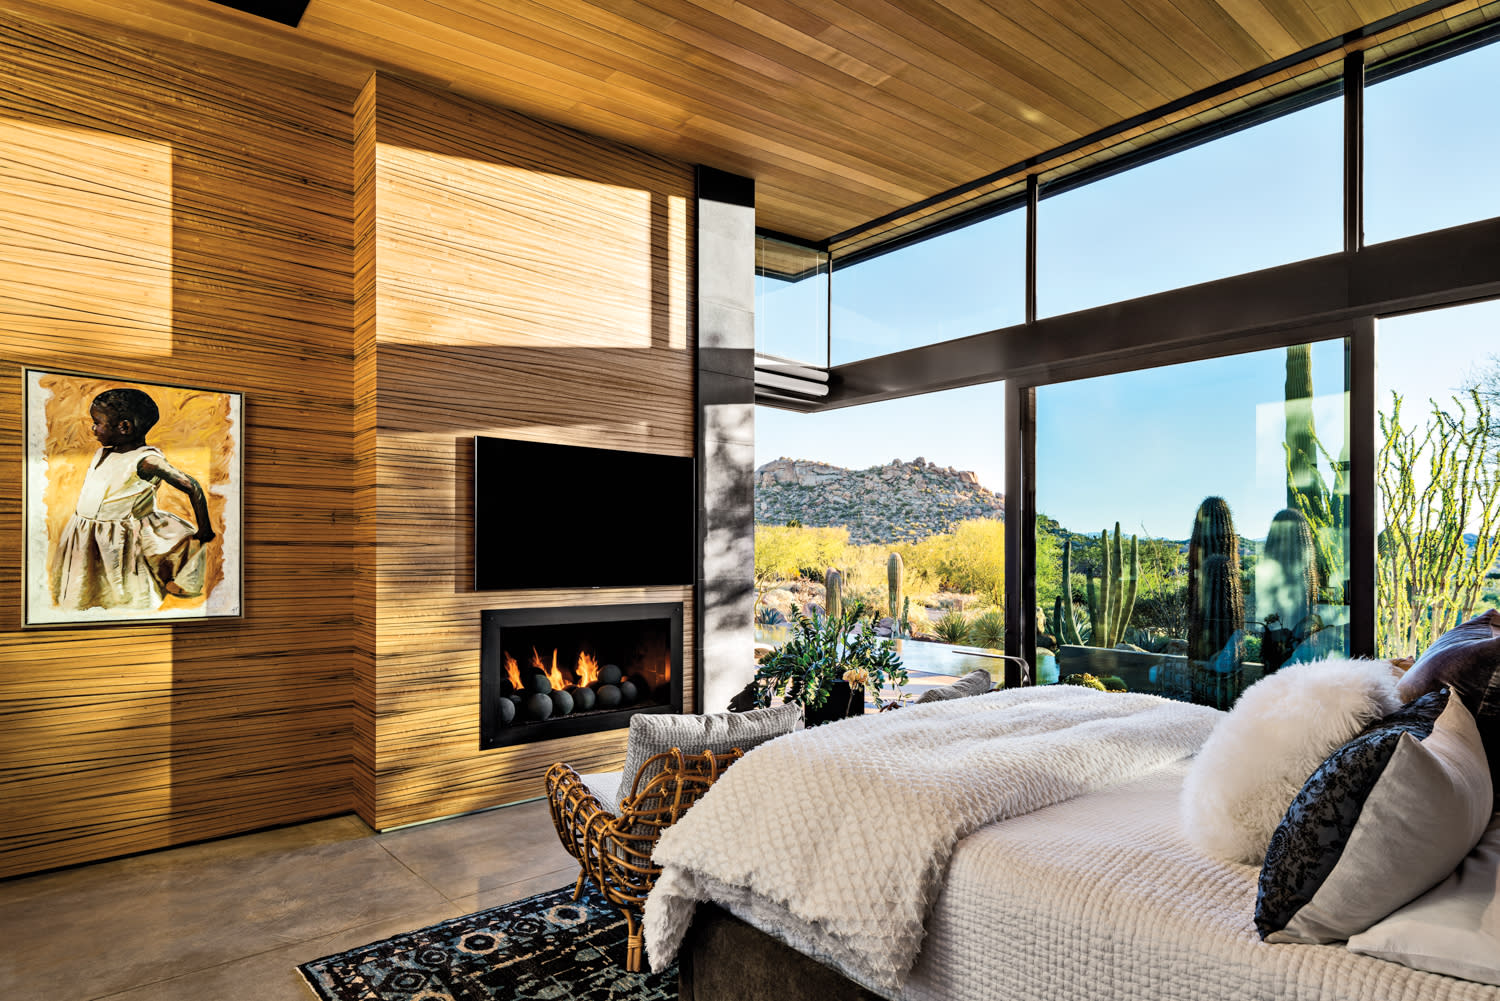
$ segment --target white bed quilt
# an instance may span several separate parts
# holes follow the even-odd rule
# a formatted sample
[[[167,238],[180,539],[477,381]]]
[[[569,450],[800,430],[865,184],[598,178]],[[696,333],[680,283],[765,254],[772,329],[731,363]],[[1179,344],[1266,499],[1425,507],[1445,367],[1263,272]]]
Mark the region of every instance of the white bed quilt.
[[[920,706],[802,731],[757,747],[725,774],[699,803],[662,836],[653,858],[665,868],[645,906],[646,949],[654,970],[672,962],[698,900],[714,900],[888,996],[899,992],[916,958],[956,842],[984,826],[1158,770],[1195,752],[1223,713],[1145,695],[1110,693],[1072,686],[1021,689]]]
[[[1351,952],[1341,945],[1271,945],[1260,941],[1253,924],[1258,867],[1213,860],[1192,847],[1183,835],[1176,804],[1188,762],[1177,763],[1141,779],[980,829],[955,848],[945,886],[930,918],[922,952],[900,995],[903,1001],[1201,1001],[1282,1001],[1500,1001],[1500,988],[1428,973]]]

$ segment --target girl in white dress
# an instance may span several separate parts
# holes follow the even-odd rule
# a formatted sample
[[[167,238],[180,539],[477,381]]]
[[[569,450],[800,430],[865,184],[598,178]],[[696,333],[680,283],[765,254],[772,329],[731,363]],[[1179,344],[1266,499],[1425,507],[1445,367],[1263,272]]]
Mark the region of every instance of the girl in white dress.
[[[52,598],[61,609],[80,610],[90,608],[155,610],[166,593],[192,595],[202,592],[205,562],[204,544],[215,538],[203,489],[196,480],[173,467],[158,449],[145,443],[146,435],[159,419],[158,408],[149,395],[139,389],[123,388],[101,392],[91,403],[92,433],[102,446],[94,456],[79,493],[75,512],[67,524],[51,561]],[[156,490],[164,482],[185,493],[191,502],[196,525],[156,508]]]

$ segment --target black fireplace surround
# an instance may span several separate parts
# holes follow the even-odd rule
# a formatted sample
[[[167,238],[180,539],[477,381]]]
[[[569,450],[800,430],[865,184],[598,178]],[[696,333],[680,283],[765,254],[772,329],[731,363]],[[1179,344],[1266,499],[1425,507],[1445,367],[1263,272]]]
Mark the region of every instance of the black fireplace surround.
[[[625,727],[637,713],[678,713],[682,712],[683,603],[665,603],[484,610],[482,616],[480,708],[480,746],[487,749]]]

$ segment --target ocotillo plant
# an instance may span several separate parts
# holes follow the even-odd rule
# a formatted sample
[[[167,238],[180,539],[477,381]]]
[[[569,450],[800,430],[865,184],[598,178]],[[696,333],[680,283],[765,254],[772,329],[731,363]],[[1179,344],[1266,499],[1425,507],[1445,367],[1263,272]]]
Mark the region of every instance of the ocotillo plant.
[[[842,574],[837,568],[828,568],[825,577],[825,602],[827,615],[836,620],[843,612],[842,590]]]
[[[889,607],[890,613],[893,617],[903,615],[904,561],[898,552],[891,552],[888,558],[887,569],[888,577]]]
[[[1095,578],[1090,574],[1087,579],[1087,595],[1092,636],[1090,642],[1094,647],[1111,648],[1121,642],[1136,600],[1139,577],[1138,536],[1132,535],[1128,570],[1125,564],[1120,525],[1116,522],[1112,543],[1108,531],[1101,532],[1101,548],[1105,560],[1096,602]]]
[[[1288,508],[1275,514],[1268,531],[1264,551],[1256,567],[1256,614],[1267,624],[1261,647],[1261,659],[1266,673],[1274,672],[1286,661],[1304,634],[1318,596],[1317,554],[1312,528],[1300,511]],[[1276,625],[1271,624],[1271,616],[1276,616]]]
[[[1188,552],[1188,655],[1190,660],[1206,661],[1227,644],[1235,630],[1242,630],[1244,623],[1243,589],[1240,579],[1239,543],[1228,504],[1220,497],[1208,497],[1201,503],[1196,515]],[[1214,564],[1212,580],[1206,574],[1210,559],[1220,557]]]

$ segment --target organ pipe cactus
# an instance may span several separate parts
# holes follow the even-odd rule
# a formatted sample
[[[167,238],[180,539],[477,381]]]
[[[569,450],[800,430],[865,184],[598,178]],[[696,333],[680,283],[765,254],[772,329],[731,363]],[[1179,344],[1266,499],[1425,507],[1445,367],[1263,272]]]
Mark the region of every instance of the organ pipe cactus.
[[[1219,496],[1204,499],[1197,512],[1188,552],[1188,656],[1191,661],[1207,661],[1232,643],[1243,645],[1244,602],[1238,539],[1228,504]],[[1239,650],[1232,650],[1234,663],[1241,659]]]
[[[830,618],[837,619],[843,612],[842,590],[842,574],[837,568],[828,568],[825,577],[825,597],[826,613]]]
[[[1089,575],[1087,581],[1087,595],[1092,633],[1091,645],[1103,648],[1111,648],[1121,642],[1136,600],[1140,573],[1138,537],[1133,535],[1131,540],[1128,569],[1125,562],[1120,525],[1116,522],[1112,542],[1108,531],[1101,532],[1101,547],[1104,557],[1104,565],[1097,594],[1093,576]]]
[[[903,599],[904,573],[904,563],[900,554],[892,551],[889,555],[887,565],[889,602],[888,607],[892,616],[904,616]]]
[[[1056,599],[1055,608],[1057,635],[1061,643],[1075,645],[1084,645],[1073,606],[1072,591],[1072,537],[1065,539],[1062,560],[1062,594]]]

